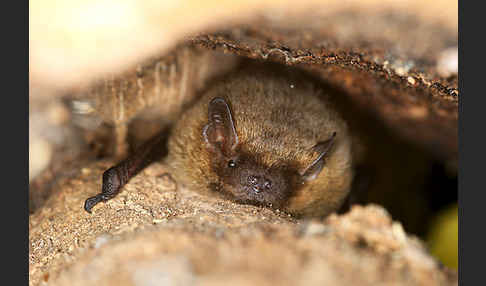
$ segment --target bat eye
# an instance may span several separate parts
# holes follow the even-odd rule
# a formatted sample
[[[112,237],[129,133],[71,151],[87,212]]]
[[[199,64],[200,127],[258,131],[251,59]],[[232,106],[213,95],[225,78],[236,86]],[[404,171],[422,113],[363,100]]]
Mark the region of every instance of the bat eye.
[[[236,164],[234,160],[229,160],[228,165],[228,167],[232,168],[236,167]]]
[[[265,181],[263,187],[264,185],[264,188],[268,190],[271,189],[272,183],[271,185],[271,181],[267,180]]]
[[[249,176],[248,178],[248,182],[252,185],[256,185],[258,181],[258,178],[254,176]]]

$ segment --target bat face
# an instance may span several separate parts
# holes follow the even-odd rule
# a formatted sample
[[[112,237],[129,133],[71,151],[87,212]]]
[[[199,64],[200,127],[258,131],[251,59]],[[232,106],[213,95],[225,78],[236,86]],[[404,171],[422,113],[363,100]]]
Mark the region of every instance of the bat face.
[[[215,155],[212,167],[218,175],[220,179],[220,187],[222,191],[230,195],[238,202],[251,204],[262,205],[277,208],[282,207],[287,200],[291,192],[293,183],[297,177],[297,173],[285,168],[271,168],[261,165],[249,155],[237,152],[236,155],[229,157]]]
[[[324,158],[334,142],[335,132],[329,140],[317,144],[310,152],[316,152],[319,156],[303,170],[298,170],[283,162],[277,166],[265,166],[256,154],[250,154],[244,151],[244,146],[241,146],[235,126],[235,121],[228,101],[220,97],[216,97],[211,100],[208,109],[208,123],[204,126],[202,133],[207,149],[211,155],[210,166],[218,176],[219,180],[216,185],[218,190],[230,195],[238,202],[269,206],[275,208],[279,208],[285,205],[292,192],[302,186],[305,182],[314,180],[321,171],[324,164]]]

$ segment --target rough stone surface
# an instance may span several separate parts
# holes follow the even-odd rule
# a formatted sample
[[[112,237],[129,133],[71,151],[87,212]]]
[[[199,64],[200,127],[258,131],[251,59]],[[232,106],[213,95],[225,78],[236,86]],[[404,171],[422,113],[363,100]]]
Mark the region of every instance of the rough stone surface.
[[[403,138],[426,147],[428,151],[444,160],[457,161],[458,82],[457,57],[458,42],[457,31],[420,19],[416,15],[390,10],[371,13],[359,10],[350,9],[333,13],[314,11],[307,13],[305,17],[288,14],[259,18],[250,24],[208,35],[201,35],[190,38],[194,44],[243,56],[261,60],[269,60],[303,68],[310,71],[333,87],[344,92],[359,107],[372,113]]]
[[[104,161],[79,168],[71,178],[61,178],[53,186],[55,190],[43,207],[30,216],[29,255],[30,285],[225,285],[230,280],[235,285],[457,285],[457,274],[441,266],[430,256],[417,239],[407,236],[399,223],[393,222],[385,210],[378,206],[356,207],[343,216],[332,215],[323,221],[298,221],[281,212],[199,195],[176,185],[165,172],[164,165],[154,163],[131,180],[117,197],[107,203],[96,205],[91,216],[82,209],[84,199],[100,191],[100,174],[113,163]]]

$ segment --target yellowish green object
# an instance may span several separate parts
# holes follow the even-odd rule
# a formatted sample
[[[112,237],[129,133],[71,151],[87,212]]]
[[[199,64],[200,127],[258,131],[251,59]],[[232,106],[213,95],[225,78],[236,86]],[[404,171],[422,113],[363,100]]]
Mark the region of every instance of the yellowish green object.
[[[445,265],[451,268],[458,269],[458,208],[457,203],[453,205],[448,207],[438,214],[431,225],[427,238],[427,242],[430,248],[431,253],[435,256]]]

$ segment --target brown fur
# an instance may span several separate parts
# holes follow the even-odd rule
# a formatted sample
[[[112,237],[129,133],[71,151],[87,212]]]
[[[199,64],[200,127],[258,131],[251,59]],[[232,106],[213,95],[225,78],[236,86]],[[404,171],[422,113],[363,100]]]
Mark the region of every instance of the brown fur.
[[[176,180],[191,189],[214,195],[214,186],[220,185],[220,179],[211,167],[211,162],[214,158],[206,147],[202,132],[203,128],[208,122],[208,103],[217,96],[225,98],[230,105],[235,123],[241,150],[252,156],[254,160],[267,167],[277,167],[284,164],[298,170],[302,170],[317,158],[318,154],[311,151],[313,146],[322,141],[328,140],[333,132],[337,133],[333,147],[327,155],[324,167],[316,179],[293,186],[291,195],[281,209],[296,215],[311,216],[324,216],[338,209],[349,192],[353,175],[353,166],[351,150],[351,139],[347,125],[335,108],[331,97],[296,72],[279,71],[256,64],[231,74],[211,86],[194,106],[185,112],[174,127],[169,143],[169,154],[167,161]]]

